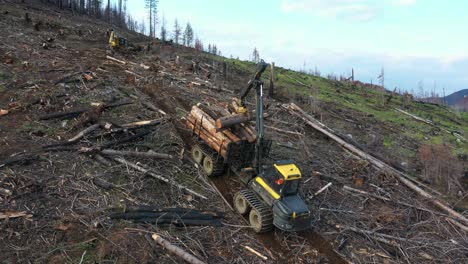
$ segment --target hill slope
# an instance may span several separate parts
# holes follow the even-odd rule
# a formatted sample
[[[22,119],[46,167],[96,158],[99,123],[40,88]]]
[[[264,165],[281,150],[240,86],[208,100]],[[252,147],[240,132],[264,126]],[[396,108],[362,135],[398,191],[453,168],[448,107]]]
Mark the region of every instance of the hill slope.
[[[0,57],[0,109],[7,110],[0,117],[0,197],[1,208],[0,257],[8,262],[85,263],[171,263],[183,261],[152,242],[146,235],[154,232],[208,263],[257,263],[262,260],[243,247],[249,246],[267,257],[266,263],[335,263],[342,259],[358,262],[467,262],[468,245],[464,234],[451,218],[430,205],[426,200],[403,186],[386,172],[377,170],[364,161],[356,159],[282,108],[281,103],[294,101],[349,142],[409,173],[433,189],[432,194],[451,203],[460,212],[466,211],[466,190],[458,183],[466,163],[468,124],[467,114],[453,112],[448,108],[407,100],[397,95],[381,95],[375,88],[359,83],[344,83],[307,75],[281,68],[277,69],[275,97],[267,99],[267,133],[274,141],[271,160],[294,158],[305,177],[300,191],[304,197],[311,196],[331,181],[333,186],[307,202],[314,213],[315,233],[308,237],[276,230],[266,235],[256,235],[236,213],[232,212],[192,160],[190,154],[191,134],[182,119],[194,104],[221,105],[231,100],[246,83],[254,70],[254,64],[201,53],[189,48],[154,41],[152,50],[145,52],[117,52],[112,55],[126,64],[107,59],[105,31],[109,24],[37,4],[22,5],[10,3],[0,6]],[[171,226],[110,219],[111,213],[142,205],[164,208],[176,207],[225,212],[224,226]],[[171,160],[126,156],[126,160],[179,183],[208,198],[203,199],[118,162],[111,156],[103,156],[102,149],[108,149],[144,152],[153,151],[174,156]],[[241,182],[229,173],[211,182],[231,201],[232,194],[242,188]],[[151,40],[142,35],[119,30],[133,44],[146,46]],[[92,109],[78,115],[46,119],[47,115],[84,109]],[[135,121],[160,120],[157,126],[129,129]],[[38,31],[22,19],[27,11],[34,22],[43,22]],[[227,61],[227,77],[223,76],[222,61]],[[430,122],[419,121],[397,108]],[[80,132],[95,127],[80,138]],[[121,103],[112,109],[104,107]]]
[[[457,105],[460,101],[462,101],[465,96],[467,96],[468,98],[468,89],[465,89],[458,91],[449,95],[445,97],[445,100],[449,106],[453,106]]]

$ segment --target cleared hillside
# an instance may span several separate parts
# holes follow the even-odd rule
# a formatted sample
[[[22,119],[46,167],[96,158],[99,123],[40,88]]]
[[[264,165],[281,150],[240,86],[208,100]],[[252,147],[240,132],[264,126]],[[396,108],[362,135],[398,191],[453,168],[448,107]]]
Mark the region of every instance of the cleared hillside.
[[[467,115],[454,113],[443,107],[404,100],[395,94],[386,106],[376,89],[359,83],[343,83],[277,68],[275,97],[266,99],[266,132],[274,141],[271,160],[294,159],[305,177],[300,192],[307,198],[331,182],[331,187],[307,201],[314,214],[314,228],[308,236],[276,230],[268,234],[258,236],[223,200],[242,188],[242,183],[230,174],[211,180],[206,178],[190,157],[191,131],[184,126],[183,119],[194,104],[220,105],[229,101],[245,86],[254,69],[254,64],[215,56],[189,48],[151,40],[144,36],[115,28],[132,43],[144,47],[151,42],[152,50],[136,52],[116,52],[111,56],[124,63],[108,58],[106,30],[110,27],[106,23],[38,4],[21,5],[3,1],[0,7],[0,107],[3,111],[0,122],[0,260],[16,263],[181,263],[182,259],[170,253],[153,241],[148,234],[155,233],[207,263],[336,263],[347,261],[380,263],[467,262],[466,230],[451,216],[433,206],[430,202],[403,185],[389,172],[376,169],[365,160],[359,159],[285,109],[285,103],[294,102],[333,130],[345,140],[410,174],[436,198],[450,202],[450,206],[466,216],[466,186],[457,184],[466,168],[468,125]],[[141,206],[194,209],[223,213],[222,226],[159,224],[117,219],[114,213]],[[171,155],[167,158],[105,155],[104,149]],[[451,179],[431,177],[433,170],[448,164],[458,174]],[[431,160],[441,147],[445,162],[433,169]],[[413,118],[395,108],[431,121],[432,125]],[[222,60],[227,62],[227,77],[223,76]],[[152,125],[136,126],[134,122],[149,121]],[[256,250],[267,259],[252,253],[246,247]],[[27,11],[33,22],[23,21]],[[429,146],[429,152],[421,152],[422,146]],[[269,72],[264,77],[267,89]],[[38,31],[33,24],[41,21]],[[449,152],[441,143],[448,143]],[[442,170],[438,176],[449,172]]]

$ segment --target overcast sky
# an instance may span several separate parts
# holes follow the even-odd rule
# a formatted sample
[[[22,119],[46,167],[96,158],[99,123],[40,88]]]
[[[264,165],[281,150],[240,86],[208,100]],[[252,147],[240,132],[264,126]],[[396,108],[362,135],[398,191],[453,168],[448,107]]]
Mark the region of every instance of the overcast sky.
[[[447,94],[468,87],[468,1],[462,0],[271,0],[159,0],[159,12],[160,20],[164,16],[171,32],[176,16],[184,26],[189,20],[195,32],[205,44],[214,42],[226,57],[232,56],[247,60],[254,47],[258,48],[261,57],[269,62],[274,61],[277,65],[294,69],[302,69],[305,61],[306,69],[318,68],[324,76],[329,73],[349,75],[353,66],[357,79],[367,82],[376,82],[381,68],[385,67],[386,89],[417,90],[418,82],[422,80],[426,89],[432,89],[434,82],[441,94],[444,86]],[[127,5],[131,14],[139,19],[145,19],[144,0],[130,0]]]

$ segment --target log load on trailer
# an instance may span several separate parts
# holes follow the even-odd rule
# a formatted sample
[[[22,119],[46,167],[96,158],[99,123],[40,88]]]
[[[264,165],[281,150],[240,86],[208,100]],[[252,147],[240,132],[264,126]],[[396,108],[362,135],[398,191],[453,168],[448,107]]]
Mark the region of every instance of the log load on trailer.
[[[201,165],[208,177],[221,176],[228,167],[245,183],[245,188],[234,195],[234,207],[242,215],[248,215],[249,222],[255,231],[259,233],[270,231],[274,226],[285,231],[300,231],[311,227],[311,213],[307,205],[299,195],[299,187],[302,176],[298,167],[290,160],[278,161],[271,165],[263,164],[264,157],[269,155],[272,141],[264,138],[263,114],[263,83],[260,78],[268,65],[262,60],[258,65],[254,76],[249,82],[247,87],[242,91],[239,99],[234,99],[227,107],[207,106],[200,105],[192,107],[191,111],[186,118],[186,125],[192,132],[194,139],[194,143],[191,151],[194,161]],[[249,112],[245,105],[245,98],[253,88],[255,89],[256,109],[253,113]],[[250,124],[255,119],[255,128]]]

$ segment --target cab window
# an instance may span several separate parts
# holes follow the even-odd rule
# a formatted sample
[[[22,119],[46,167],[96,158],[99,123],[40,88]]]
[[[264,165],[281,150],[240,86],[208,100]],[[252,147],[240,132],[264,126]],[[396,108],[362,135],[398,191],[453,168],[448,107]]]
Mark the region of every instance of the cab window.
[[[275,169],[270,169],[265,172],[264,178],[267,184],[275,191],[279,193],[280,192],[282,188],[284,183],[282,184],[278,184],[277,182],[280,178],[284,178],[278,174]],[[283,182],[285,182],[284,179]]]
[[[285,196],[297,194],[299,185],[299,180],[288,180],[283,183],[283,187],[281,191],[281,193]]]

